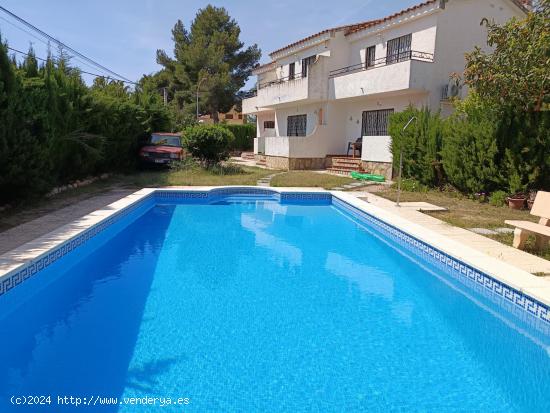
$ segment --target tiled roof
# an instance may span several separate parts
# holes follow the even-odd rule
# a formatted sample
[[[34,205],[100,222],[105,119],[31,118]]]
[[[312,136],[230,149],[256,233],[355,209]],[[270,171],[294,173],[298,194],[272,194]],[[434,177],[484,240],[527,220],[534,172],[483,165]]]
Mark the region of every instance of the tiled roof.
[[[393,18],[417,9],[429,4],[438,2],[441,0],[429,0],[417,5],[416,5],[387,17],[380,19],[366,21],[358,23],[335,27],[324,30],[302,39],[276,50],[270,53],[270,56],[276,54],[292,47],[298,45],[314,38],[333,31],[340,31],[344,30],[346,35],[356,32]]]
[[[345,36],[390,20],[429,5],[442,2],[439,0],[428,0],[421,3],[380,19],[373,20],[326,29],[276,50],[270,53],[270,57],[283,51],[310,40],[327,33],[345,30]],[[512,0],[515,4],[526,12],[532,9],[532,0]],[[262,67],[267,65],[261,65],[258,69]]]
[[[393,14],[377,20],[368,25],[357,25],[357,27],[347,30],[345,34],[348,35],[359,31],[364,29],[393,19],[421,8],[426,6],[440,2],[440,0],[429,0],[424,2],[410,7]]]
[[[270,53],[270,57],[271,56],[290,48],[294,46],[298,45],[321,35],[335,31],[339,31],[352,29],[353,27],[360,26],[365,26],[376,21],[365,21],[365,22],[335,27],[323,30],[319,32],[290,44],[274,51]]]

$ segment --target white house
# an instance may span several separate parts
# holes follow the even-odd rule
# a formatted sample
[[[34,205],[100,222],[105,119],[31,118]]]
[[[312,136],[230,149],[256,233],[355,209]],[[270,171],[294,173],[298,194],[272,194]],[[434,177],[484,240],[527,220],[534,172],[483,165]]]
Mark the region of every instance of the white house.
[[[447,114],[452,109],[447,98],[458,94],[463,95],[468,91],[457,87],[450,79],[453,73],[462,73],[465,65],[464,54],[477,46],[486,48],[487,29],[481,24],[483,17],[501,23],[515,16],[523,18],[529,7],[529,0],[430,0],[381,19],[324,30],[270,53],[272,61],[255,69],[253,73],[257,76],[257,93],[243,101],[243,113],[257,115],[257,135],[254,146],[256,157],[271,167],[286,169],[319,169],[330,166],[334,155],[347,154],[348,143],[363,138],[361,159],[365,170],[391,176],[392,157],[389,147],[391,140],[387,132],[388,114],[405,109],[410,104],[420,107],[424,105]]]

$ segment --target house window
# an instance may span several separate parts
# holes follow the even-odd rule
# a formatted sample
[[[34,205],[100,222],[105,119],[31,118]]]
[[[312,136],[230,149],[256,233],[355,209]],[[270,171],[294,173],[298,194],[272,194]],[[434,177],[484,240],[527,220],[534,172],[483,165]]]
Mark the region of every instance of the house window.
[[[375,56],[376,46],[371,46],[366,49],[366,69],[368,69],[375,66]]]
[[[288,78],[289,80],[293,80],[295,77],[295,63],[290,63],[289,66],[289,74]]]
[[[302,59],[302,78],[303,78],[307,77],[308,73],[308,68],[315,62],[316,56],[317,55],[315,55]]]
[[[362,115],[362,129],[361,136],[388,136],[388,131],[389,117],[394,111],[394,109],[384,109],[386,110],[364,111]]]
[[[225,114],[225,119],[233,119],[233,114]]]
[[[387,51],[386,62],[387,64],[400,62],[406,60],[410,60],[411,50],[412,36],[413,35],[409,34],[404,36],[387,41]]]
[[[275,122],[273,121],[264,121],[263,125],[264,129],[275,129]]]
[[[295,115],[287,117],[287,136],[306,136],[307,120],[307,114],[301,115]]]
[[[243,119],[243,115],[241,114],[239,114],[238,117],[238,119]]]

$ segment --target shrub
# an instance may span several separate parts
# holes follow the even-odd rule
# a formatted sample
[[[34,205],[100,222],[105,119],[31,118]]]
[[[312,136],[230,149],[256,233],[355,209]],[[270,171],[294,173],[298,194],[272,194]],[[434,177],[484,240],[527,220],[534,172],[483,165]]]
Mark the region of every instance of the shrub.
[[[401,184],[401,188],[403,191],[412,192],[426,192],[428,191],[428,187],[413,179],[407,178],[403,178]],[[398,187],[398,183],[394,183],[396,184],[393,184],[393,188],[397,189]]]
[[[428,108],[416,109],[410,106],[405,111],[393,114],[390,119],[389,128],[389,133],[392,137],[392,152],[395,171],[399,169],[399,161],[401,148],[403,155],[403,176],[418,180],[421,184],[431,186],[439,186],[443,184],[444,177],[441,165],[442,127],[442,121],[438,113],[433,115]],[[417,117],[404,132],[403,128],[412,117]]]
[[[185,147],[191,155],[197,158],[202,162],[209,165],[219,162],[228,158],[230,149],[235,139],[233,133],[224,126],[218,125],[201,125],[188,128],[183,132],[183,142]]]
[[[170,117],[156,93],[149,96],[140,91],[129,91],[119,82],[98,78],[92,87],[87,87],[77,71],[67,66],[63,59],[49,59],[39,68],[35,59],[28,58],[21,64],[9,59],[5,44],[0,40],[0,143],[0,204],[39,196],[55,186],[98,173],[129,169],[135,165],[139,141],[155,130],[170,130]]]
[[[502,191],[496,191],[491,194],[491,195],[489,199],[489,203],[494,206],[504,206],[506,203],[506,199],[507,195],[506,192]]]
[[[495,136],[498,117],[492,108],[485,106],[473,93],[470,98],[457,105],[456,112],[445,122],[444,137],[442,148],[442,160],[445,173],[450,183],[463,192],[470,193],[489,192],[503,188],[504,184],[500,166],[501,157]]]
[[[245,151],[253,149],[253,141],[256,136],[256,126],[253,124],[225,124],[221,126],[223,126],[233,133],[235,139],[232,144],[230,149],[237,151]]]

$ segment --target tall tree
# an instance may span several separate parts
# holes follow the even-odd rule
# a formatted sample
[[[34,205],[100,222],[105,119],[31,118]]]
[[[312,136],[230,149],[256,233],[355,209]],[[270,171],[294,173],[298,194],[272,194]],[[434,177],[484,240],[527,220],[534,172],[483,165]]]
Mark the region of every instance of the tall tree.
[[[219,122],[217,116],[218,112],[228,112],[238,101],[238,91],[243,87],[253,68],[259,60],[261,52],[256,44],[246,48],[240,38],[240,28],[235,20],[230,17],[226,9],[209,5],[205,8],[199,10],[188,31],[179,19],[172,31],[174,43],[174,58],[169,57],[163,50],[157,50],[157,62],[163,66],[164,76],[168,74],[167,84],[170,88],[171,97],[179,99],[181,103],[192,103],[197,93],[199,94],[201,110],[211,114],[215,122]]]

